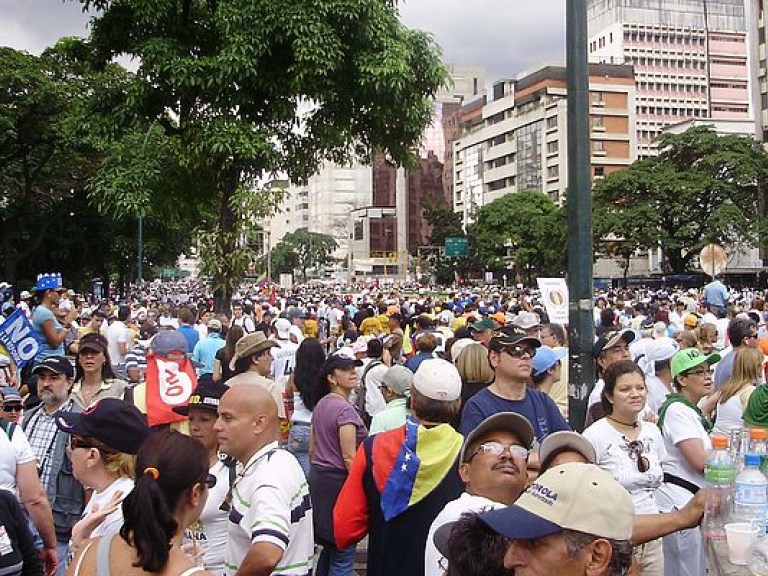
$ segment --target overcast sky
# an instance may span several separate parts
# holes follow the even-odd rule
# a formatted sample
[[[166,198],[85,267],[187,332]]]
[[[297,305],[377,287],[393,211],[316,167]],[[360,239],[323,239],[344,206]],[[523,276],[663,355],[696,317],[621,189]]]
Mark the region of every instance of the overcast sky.
[[[400,5],[402,19],[406,25],[431,32],[443,49],[446,63],[484,66],[488,84],[498,79],[513,77],[540,64],[564,61],[564,38],[565,2],[561,0],[408,0]],[[0,44],[37,53],[63,36],[83,36],[87,34],[88,17],[81,12],[80,4],[72,0],[0,0]]]

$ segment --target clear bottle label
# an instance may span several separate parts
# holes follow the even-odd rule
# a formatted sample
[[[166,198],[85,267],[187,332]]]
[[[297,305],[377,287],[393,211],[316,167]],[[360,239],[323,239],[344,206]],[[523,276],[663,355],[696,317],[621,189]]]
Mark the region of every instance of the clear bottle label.
[[[768,496],[766,492],[766,484],[741,483],[737,482],[735,488],[735,500],[737,505],[760,506],[765,506],[768,502]]]

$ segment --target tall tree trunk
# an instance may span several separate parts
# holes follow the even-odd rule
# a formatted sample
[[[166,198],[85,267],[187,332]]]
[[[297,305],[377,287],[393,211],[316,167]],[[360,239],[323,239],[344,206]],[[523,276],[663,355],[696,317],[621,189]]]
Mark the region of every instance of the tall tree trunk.
[[[223,177],[221,183],[222,194],[219,209],[219,229],[222,238],[227,238],[236,228],[236,215],[231,206],[231,200],[239,184],[239,169],[232,167]],[[229,287],[236,271],[224,268],[220,277],[214,280],[217,288],[214,292],[215,307],[217,312],[225,312],[230,309],[232,293]],[[233,251],[237,246],[230,246],[228,251]]]

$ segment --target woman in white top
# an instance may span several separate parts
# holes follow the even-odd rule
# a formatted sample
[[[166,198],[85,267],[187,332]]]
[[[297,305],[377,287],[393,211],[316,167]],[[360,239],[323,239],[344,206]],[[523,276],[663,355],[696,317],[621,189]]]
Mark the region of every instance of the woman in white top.
[[[133,405],[115,398],[106,398],[97,402],[82,413],[68,412],[59,414],[55,422],[61,430],[70,434],[70,454],[73,475],[82,484],[93,491],[80,520],[73,526],[70,544],[70,552],[77,552],[93,538],[116,532],[124,522],[120,504],[134,486],[135,455],[141,443],[149,435],[149,429],[142,413]]]
[[[711,393],[713,389],[711,365],[721,359],[718,354],[705,355],[695,347],[678,351],[671,361],[674,393],[670,394],[660,408],[658,423],[664,440],[667,457],[662,464],[665,480],[656,493],[657,503],[661,512],[678,510],[687,504],[698,490],[704,486],[704,469],[708,453],[711,449],[710,433],[713,426],[696,405],[700,400]],[[664,537],[664,559],[666,576],[700,576],[706,573],[706,560],[700,530],[696,528],[679,531]]]
[[[756,348],[747,348],[739,350],[734,359],[732,375],[723,386],[719,392],[715,426],[717,430],[727,434],[733,430],[743,428],[743,412],[756,385],[762,378],[763,370],[763,354],[761,350]]]
[[[185,529],[197,521],[206,503],[209,489],[217,484],[215,478],[209,474],[209,459],[205,447],[198,441],[171,430],[162,430],[151,435],[142,445],[137,456],[137,471],[135,487],[123,503],[124,522],[118,535],[110,534],[90,542],[69,568],[68,576],[138,576],[149,574],[168,576],[214,576],[195,564],[183,551],[181,543]]]
[[[654,514],[659,512],[655,499],[655,493],[663,478],[661,462],[665,459],[664,442],[656,425],[642,420],[640,414],[645,406],[647,397],[644,373],[637,364],[627,359],[613,364],[607,368],[603,374],[605,384],[601,397],[605,417],[597,421],[584,431],[584,435],[594,447],[596,455],[596,464],[613,475],[632,496],[636,514]],[[662,576],[664,572],[661,540],[655,540],[635,548],[635,554],[643,576]]]

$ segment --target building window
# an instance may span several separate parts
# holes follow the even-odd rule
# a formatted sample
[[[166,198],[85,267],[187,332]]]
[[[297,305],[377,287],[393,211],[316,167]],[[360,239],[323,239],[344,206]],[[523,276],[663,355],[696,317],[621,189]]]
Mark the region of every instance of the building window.
[[[595,166],[594,169],[594,177],[597,178],[603,178],[605,175],[605,167],[603,166]]]
[[[598,140],[593,142],[593,155],[605,155],[605,150],[603,141]]]
[[[602,92],[597,91],[595,92],[591,92],[591,100],[592,104],[596,106],[600,106],[603,105],[603,96]]]
[[[363,240],[363,220],[359,220],[354,222],[354,240]]]
[[[547,143],[547,154],[549,155],[553,155],[558,153],[559,149],[559,142],[557,141],[552,141]]]
[[[592,126],[594,131],[604,131],[605,129],[604,122],[604,118],[601,116],[594,116],[592,119]]]
[[[560,166],[556,165],[555,166],[551,166],[547,168],[547,179],[549,180],[553,180],[559,178],[559,167]]]
[[[549,130],[556,128],[558,124],[557,116],[551,116],[546,119],[546,129]]]

